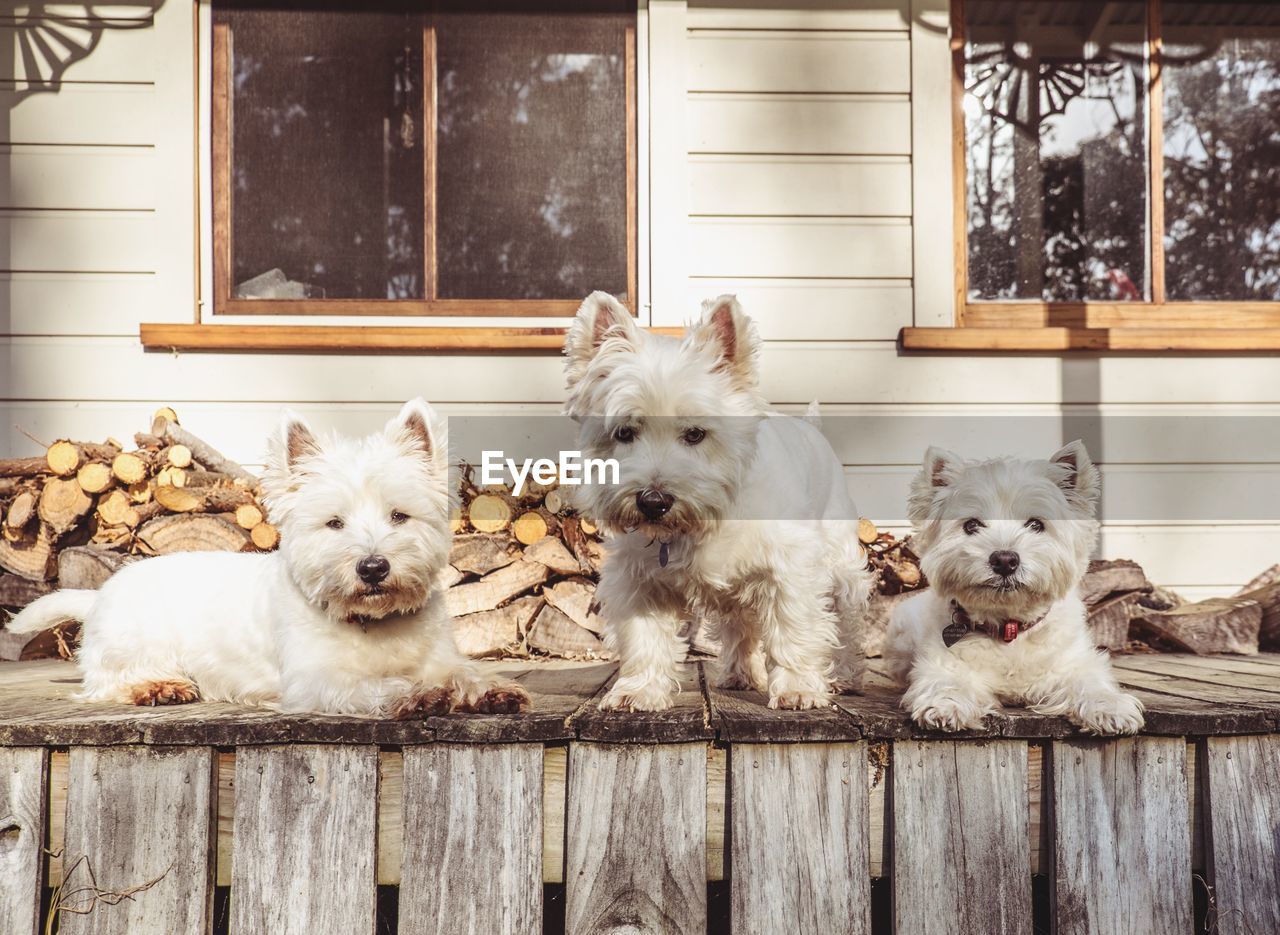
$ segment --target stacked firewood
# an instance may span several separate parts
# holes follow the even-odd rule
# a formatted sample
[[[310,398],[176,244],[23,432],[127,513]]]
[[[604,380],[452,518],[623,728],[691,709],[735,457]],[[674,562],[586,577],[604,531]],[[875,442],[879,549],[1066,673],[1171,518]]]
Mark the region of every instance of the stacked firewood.
[[[157,411],[149,431],[136,434],[132,450],[113,438],[101,443],[60,440],[50,444],[42,457],[0,460],[0,606],[18,607],[56,587],[95,588],[131,556],[195,550],[269,550],[276,546],[279,537],[257,496],[258,478],[180,425],[172,408]]]

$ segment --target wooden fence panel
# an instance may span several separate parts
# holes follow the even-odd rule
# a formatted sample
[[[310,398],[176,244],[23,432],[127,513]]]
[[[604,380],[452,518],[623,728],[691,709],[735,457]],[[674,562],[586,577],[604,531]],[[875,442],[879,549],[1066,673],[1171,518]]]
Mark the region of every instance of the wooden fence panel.
[[[1251,935],[1280,932],[1280,798],[1276,791],[1276,777],[1280,775],[1280,735],[1215,737],[1206,739],[1206,836],[1210,882],[1217,921],[1216,931],[1222,935]]]
[[[895,744],[892,767],[895,931],[900,935],[1032,935],[1030,856],[1028,842],[1028,755],[1026,742],[998,741],[901,741]]]
[[[15,935],[34,935],[40,928],[41,873],[46,801],[47,754],[42,748],[0,748],[0,918]]]
[[[1057,935],[1091,935],[1098,932],[1142,932],[1151,935],[1190,935],[1193,926],[1191,848],[1188,816],[1186,742],[1177,737],[1145,737],[1108,740],[1071,740],[1055,742],[1052,749],[1054,907]]]
[[[620,930],[637,935],[702,935],[706,928],[706,745],[702,743],[651,745],[576,743],[570,748],[566,853],[566,932],[570,935],[602,935]]]
[[[867,759],[865,742],[824,744],[737,744],[730,750],[731,898],[732,930],[737,935],[776,933],[778,918],[786,919],[788,932],[839,935],[867,935],[871,932],[868,845]]]
[[[378,752],[376,746],[296,745],[284,747],[241,747],[236,751],[234,849],[232,863],[231,934],[239,935],[312,935],[323,932],[338,935],[373,935],[376,909],[375,871]]]
[[[542,745],[536,744],[474,745],[432,744],[404,749],[404,835],[398,935],[539,935],[542,931]]]
[[[125,747],[72,747],[70,754],[59,922],[61,935],[205,935],[211,927],[214,863],[214,755],[209,747]]]

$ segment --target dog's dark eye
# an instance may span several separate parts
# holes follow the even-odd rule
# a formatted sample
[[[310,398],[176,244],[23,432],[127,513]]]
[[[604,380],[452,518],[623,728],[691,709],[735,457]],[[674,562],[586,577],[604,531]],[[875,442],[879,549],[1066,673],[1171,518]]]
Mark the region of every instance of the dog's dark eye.
[[[393,511],[390,516],[390,520],[395,525],[400,525],[408,521],[410,517],[406,513],[399,511]]]
[[[705,439],[707,433],[704,429],[696,427],[692,427],[685,430],[681,436],[684,443],[691,446],[696,446]]]
[[[963,525],[963,529],[966,535],[974,535],[980,529],[985,528],[986,524],[976,518],[970,518],[965,521]]]
[[[1045,529],[1045,525],[1043,521],[1037,518],[1031,518],[1024,523],[1025,528],[1037,533],[1042,533]]]
[[[631,443],[635,438],[636,433],[634,427],[629,425],[621,425],[614,429],[612,436],[614,440],[620,443]]]
[[[335,518],[329,520],[325,525],[330,529],[339,530],[343,529],[345,524],[343,520],[335,517]]]

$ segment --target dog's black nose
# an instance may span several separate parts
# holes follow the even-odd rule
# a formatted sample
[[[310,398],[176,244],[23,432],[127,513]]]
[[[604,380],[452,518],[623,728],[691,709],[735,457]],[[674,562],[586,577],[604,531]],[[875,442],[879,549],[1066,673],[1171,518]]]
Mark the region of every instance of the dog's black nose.
[[[1020,558],[1017,552],[1006,550],[1000,550],[992,553],[989,557],[989,563],[992,569],[999,575],[1003,577],[1009,577],[1016,572],[1020,564]]]
[[[376,585],[383,581],[390,574],[390,562],[384,557],[380,555],[372,555],[361,559],[356,566],[357,573],[360,579],[367,584]]]
[[[646,488],[636,495],[637,507],[645,518],[651,521],[657,520],[668,513],[675,501],[674,496],[653,488]]]

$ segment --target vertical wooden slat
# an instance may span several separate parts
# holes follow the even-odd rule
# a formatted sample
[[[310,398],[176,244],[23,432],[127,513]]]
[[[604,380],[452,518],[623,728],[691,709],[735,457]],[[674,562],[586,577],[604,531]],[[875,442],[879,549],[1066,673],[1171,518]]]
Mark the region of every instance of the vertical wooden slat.
[[[214,866],[214,752],[208,747],[76,747],[71,749],[59,921],[61,935],[205,935],[211,925]]]
[[[789,932],[825,932],[831,935],[870,935],[870,879],[868,865],[868,822],[866,745],[861,742],[822,744],[736,744],[730,749],[731,905],[733,935],[767,935],[778,931],[778,919],[786,919]]]
[[[234,850],[232,862],[231,935],[340,933],[344,935],[373,934],[376,908],[375,864],[378,751],[374,746],[297,745],[285,747],[242,747],[236,752]]]
[[[1002,741],[903,741],[895,744],[892,767],[895,932],[905,935],[1030,934],[1032,930],[1031,879],[1028,839],[1028,754],[1026,742]]]
[[[952,185],[954,277],[954,324],[958,327],[964,325],[964,311],[968,299],[967,230],[967,154],[965,138],[964,89],[965,43],[963,26],[964,18],[962,0],[952,0],[950,5],[951,19],[951,57],[952,79],[951,109],[952,153]],[[912,208],[916,213],[914,224],[923,223],[919,213],[928,207],[916,204]],[[914,269],[920,269],[925,259],[916,256]]]
[[[428,744],[404,749],[404,846],[399,907],[399,935],[538,935],[542,930],[542,746],[532,743],[495,745]]]
[[[638,935],[702,935],[706,930],[705,839],[706,779],[706,746],[702,743],[649,745],[576,743],[570,748],[566,856],[566,932],[570,935],[601,935],[621,930]]]
[[[42,748],[0,748],[0,916],[4,929],[18,935],[34,935],[40,928],[41,869],[46,795],[47,755]]]
[[[1162,63],[1163,50],[1162,33],[1162,0],[1147,0],[1148,28],[1148,51],[1150,78],[1148,95],[1149,137],[1150,256],[1151,270],[1151,301],[1159,305],[1167,301],[1166,287],[1164,241],[1165,217],[1164,202],[1163,108]]]
[[[1205,782],[1206,836],[1209,876],[1217,925],[1214,931],[1223,935],[1253,935],[1280,932],[1280,797],[1277,793],[1276,777],[1280,775],[1280,735],[1270,735],[1208,738],[1205,742]]]
[[[424,225],[424,284],[423,299],[429,301],[436,299],[438,291],[437,240],[437,121],[438,117],[436,32],[434,24],[428,14],[423,31],[423,89]]]
[[[637,199],[638,170],[637,111],[636,86],[636,30],[634,26],[628,26],[625,32],[625,64],[624,68],[625,84],[625,113],[626,183],[625,201],[626,219],[626,302],[634,316],[640,314],[638,287],[638,244]]]
[[[211,57],[211,134],[212,206],[213,314],[224,312],[232,294],[231,233],[231,211],[232,199],[231,170],[233,119],[231,92],[231,77],[232,37],[229,24],[215,13],[212,34]]]
[[[1090,935],[1101,932],[1141,932],[1151,935],[1190,935],[1193,923],[1190,825],[1188,821],[1186,743],[1182,738],[1142,737],[1107,741],[1083,740],[1059,741],[1052,746],[1053,846],[1055,932],[1059,935]]]

